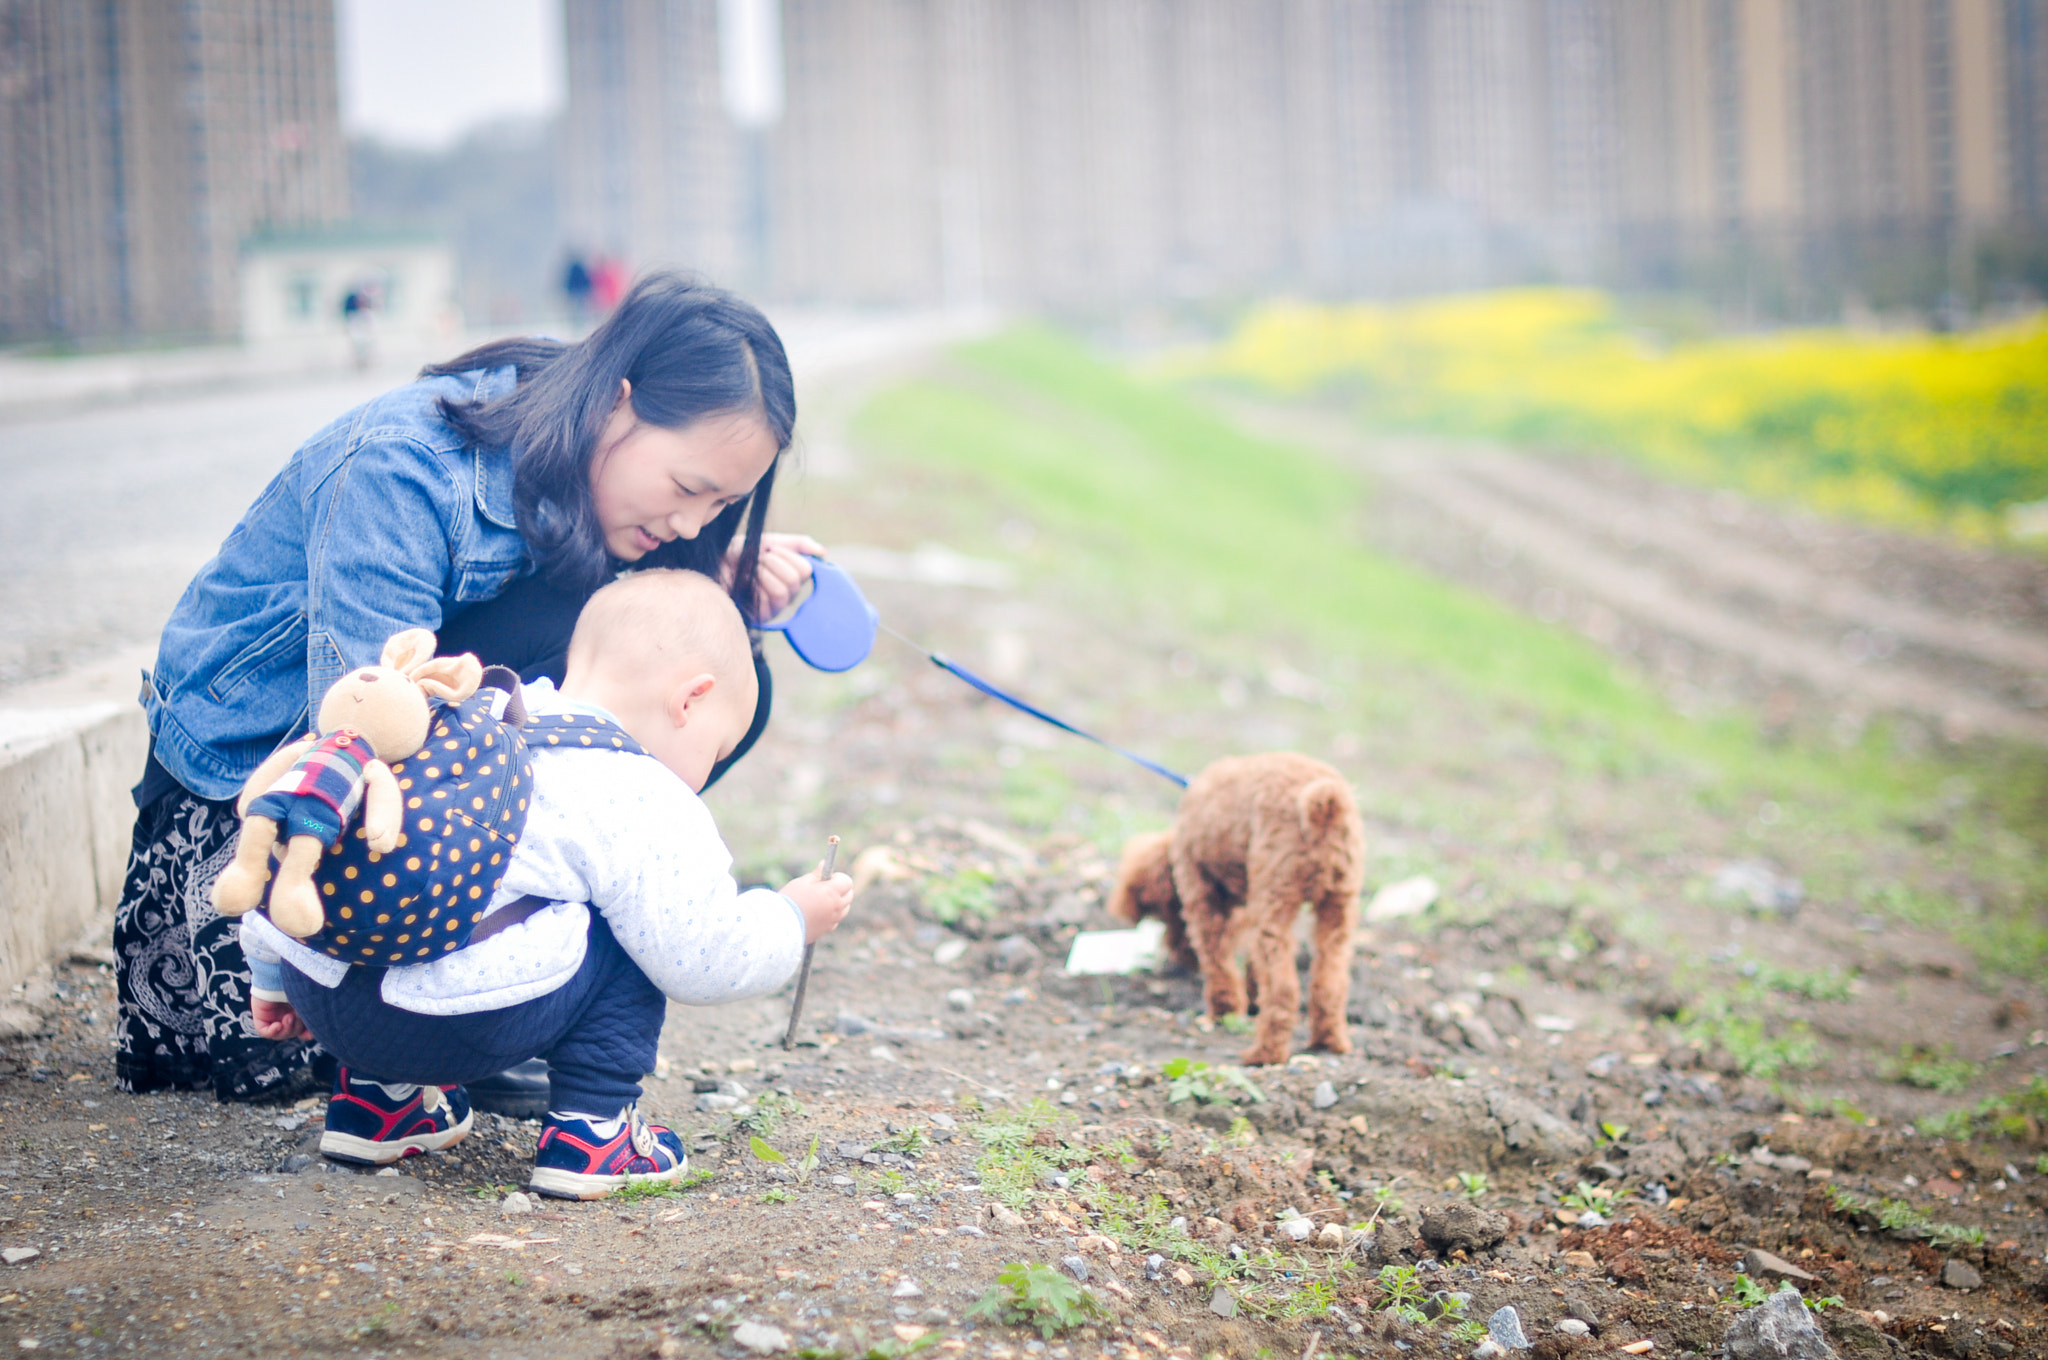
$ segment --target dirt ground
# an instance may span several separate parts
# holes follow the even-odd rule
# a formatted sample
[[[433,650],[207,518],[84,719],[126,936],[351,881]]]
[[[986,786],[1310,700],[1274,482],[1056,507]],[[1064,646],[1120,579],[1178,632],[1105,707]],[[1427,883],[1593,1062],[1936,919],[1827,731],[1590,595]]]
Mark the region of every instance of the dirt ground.
[[[1674,821],[1671,787],[1575,776],[1478,724],[1451,696],[1384,731],[1362,725],[1351,698],[1392,677],[1341,674],[1304,651],[1282,670],[1220,639],[1189,640],[1131,603],[1030,577],[998,589],[908,567],[863,577],[887,622],[1148,750],[1292,746],[1329,757],[1362,787],[1378,886],[1426,870],[1445,893],[1440,909],[1365,929],[1351,987],[1352,1051],[1248,1072],[1260,1100],[1226,1074],[1247,1040],[1205,1018],[1192,976],[1067,977],[1060,965],[1076,930],[1111,926],[1100,906],[1121,835],[1171,816],[1170,785],[989,704],[894,642],[849,676],[812,675],[777,647],[777,716],[767,741],[710,799],[748,877],[798,870],[832,832],[867,880],[853,919],[819,948],[800,1043],[779,1047],[790,996],[671,1015],[645,1107],[686,1134],[701,1181],[682,1192],[508,1213],[538,1128],[485,1115],[464,1145],[370,1176],[313,1157],[321,1104],[233,1108],[196,1094],[132,1097],[111,1089],[114,978],[88,947],[17,997],[44,1018],[0,1056],[0,1344],[84,1354],[651,1356],[765,1353],[1091,1357],[1471,1354],[1479,1325],[1508,1305],[1537,1354],[1713,1355],[1753,1279],[1796,1273],[1840,1356],[2048,1355],[2048,1101],[2010,1100],[1936,1138],[1914,1127],[2048,1079],[2048,1012],[2038,983],[1987,974],[1965,949],[1845,898],[1805,898],[1748,853],[1751,813]],[[930,487],[870,476],[836,446],[783,512],[831,541],[906,549],[972,526],[933,521]],[[969,1313],[1013,1261],[1084,1273],[1103,1314],[1051,1338]],[[1031,543],[1032,526],[1003,521],[999,543],[953,542],[971,556]],[[1396,1284],[1441,1317],[1400,1314]]]

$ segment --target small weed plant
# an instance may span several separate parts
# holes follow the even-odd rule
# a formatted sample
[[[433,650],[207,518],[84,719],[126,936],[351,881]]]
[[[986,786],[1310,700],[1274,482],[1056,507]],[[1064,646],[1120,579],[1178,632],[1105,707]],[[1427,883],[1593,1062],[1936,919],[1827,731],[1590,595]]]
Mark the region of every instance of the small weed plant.
[[[784,1119],[800,1117],[805,1113],[805,1106],[791,1097],[786,1097],[774,1092],[767,1092],[757,1098],[750,1113],[733,1121],[735,1132],[762,1139],[773,1137]]]
[[[1805,1022],[1794,1021],[1776,1030],[1768,1014],[1767,989],[1751,981],[1728,992],[1708,992],[1682,1010],[1677,1019],[1678,1033],[1686,1040],[1726,1051],[1746,1074],[1769,1080],[1786,1071],[1811,1069],[1820,1063],[1820,1050]]]
[[[922,1125],[910,1124],[876,1145],[878,1151],[893,1152],[914,1160],[922,1157],[931,1147],[930,1138]]]
[[[1042,1264],[1008,1263],[997,1273],[997,1284],[966,1312],[969,1318],[986,1318],[1005,1325],[1034,1326],[1046,1340],[1092,1319],[1108,1316],[1107,1311],[1091,1291],[1052,1268]]]
[[[796,1175],[799,1185],[806,1185],[817,1167],[819,1139],[814,1136],[805,1155],[792,1165],[785,1155],[757,1136],[750,1138],[750,1150],[757,1159],[790,1168]]]
[[[951,926],[964,918],[985,920],[993,916],[996,910],[993,891],[995,876],[989,871],[970,867],[928,886],[922,898],[926,912],[940,924]]]
[[[972,1134],[985,1150],[976,1163],[985,1193],[1014,1209],[1023,1210],[1036,1197],[1040,1181],[1071,1166],[1093,1159],[1089,1150],[1066,1147],[1051,1131],[1062,1116],[1047,1102],[1039,1098],[1020,1111],[998,1118],[986,1118],[973,1125]]]
[[[764,1193],[760,1198],[760,1202],[764,1204],[782,1204],[790,1202],[794,1197],[790,1191],[784,1188],[776,1187]]]
[[[1979,1074],[1976,1064],[1955,1056],[1951,1046],[1944,1045],[1938,1050],[1919,1045],[1907,1045],[1880,1066],[1880,1075],[1886,1080],[1949,1094],[1962,1090]]]
[[[1489,1178],[1485,1172],[1459,1172],[1456,1177],[1460,1193],[1469,1199],[1476,1201],[1487,1193],[1491,1189]]]
[[[1201,1060],[1179,1057],[1162,1065],[1162,1073],[1169,1081],[1168,1103],[1181,1103],[1191,1099],[1203,1104],[1218,1104],[1244,1097],[1253,1102],[1265,1102],[1265,1094],[1240,1067],[1213,1065]]]
[[[610,1193],[608,1199],[614,1202],[628,1203],[665,1198],[679,1194],[711,1181],[716,1174],[710,1170],[698,1168],[686,1171],[683,1175],[671,1181],[653,1181],[629,1182]]]
[[[1230,1012],[1219,1019],[1218,1024],[1227,1032],[1234,1035],[1249,1035],[1253,1029],[1253,1022],[1245,1015]]]
[[[1925,1240],[1937,1248],[1983,1245],[1987,1236],[1981,1228],[1942,1223],[1931,1218],[1904,1201],[1863,1196],[1834,1185],[1827,1185],[1825,1192],[1834,1210],[1847,1216],[1869,1219],[1882,1229],[1900,1238]]]

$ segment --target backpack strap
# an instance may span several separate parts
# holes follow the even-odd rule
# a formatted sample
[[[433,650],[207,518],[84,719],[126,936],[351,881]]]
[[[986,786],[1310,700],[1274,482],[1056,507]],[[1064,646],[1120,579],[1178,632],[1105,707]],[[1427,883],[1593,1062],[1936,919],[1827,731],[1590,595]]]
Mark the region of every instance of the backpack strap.
[[[507,695],[507,699],[500,721],[516,729],[524,729],[529,721],[520,679],[517,673],[508,667],[493,665],[483,670],[479,688],[496,688]]]
[[[563,748],[583,748],[614,751],[643,756],[648,753],[623,728],[611,722],[584,714],[549,714],[529,717],[523,729],[529,750],[536,751]]]
[[[467,939],[465,947],[471,947],[507,929],[524,922],[541,911],[555,904],[553,899],[527,894],[496,910],[474,929]]]

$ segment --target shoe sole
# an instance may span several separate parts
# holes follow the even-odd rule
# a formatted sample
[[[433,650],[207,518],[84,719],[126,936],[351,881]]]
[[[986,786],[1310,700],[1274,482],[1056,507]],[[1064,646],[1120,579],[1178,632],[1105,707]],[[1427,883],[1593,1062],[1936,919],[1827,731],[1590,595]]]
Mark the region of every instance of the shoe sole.
[[[412,1135],[398,1140],[380,1141],[334,1131],[323,1131],[319,1145],[320,1154],[330,1159],[360,1165],[387,1166],[409,1156],[446,1149],[462,1141],[472,1129],[474,1119],[473,1112],[456,1125],[440,1133]]]
[[[611,1176],[572,1172],[563,1169],[536,1167],[529,1181],[529,1188],[546,1197],[584,1201],[602,1199],[628,1185],[673,1182],[687,1173],[688,1165],[685,1159],[675,1167],[665,1171]]]

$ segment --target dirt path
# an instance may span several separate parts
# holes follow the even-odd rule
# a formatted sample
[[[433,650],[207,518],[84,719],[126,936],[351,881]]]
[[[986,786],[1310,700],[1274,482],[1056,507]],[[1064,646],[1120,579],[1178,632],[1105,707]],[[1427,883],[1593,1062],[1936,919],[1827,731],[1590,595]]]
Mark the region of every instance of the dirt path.
[[[805,672],[777,647],[777,722],[711,802],[749,877],[796,871],[834,831],[870,877],[854,919],[820,948],[802,1044],[777,1047],[789,998],[672,1013],[645,1105],[686,1133],[704,1182],[683,1194],[508,1214],[501,1201],[528,1169],[535,1127],[486,1117],[460,1148],[364,1177],[311,1157],[320,1108],[223,1107],[197,1095],[133,1097],[111,1090],[112,975],[88,953],[18,998],[43,1012],[41,1033],[0,1047],[0,1248],[0,1344],[89,1355],[733,1356],[762,1352],[1023,1358],[1468,1355],[1473,1336],[1394,1311],[1386,1280],[1474,1320],[1510,1306],[1539,1354],[1709,1355],[1740,1310],[1736,1263],[1754,1249],[1806,1274],[1837,1353],[1855,1357],[2048,1354],[2048,1173],[2037,1107],[2013,1106],[2016,1136],[1938,1140],[1911,1126],[2048,1077],[2048,1001],[2035,983],[1986,978],[1947,940],[1889,922],[1874,930],[1853,901],[1808,901],[1796,915],[1712,896],[1746,812],[1715,823],[1682,785],[1654,772],[1616,788],[1522,755],[1450,695],[1383,733],[1360,714],[1381,681],[1298,652],[1294,665],[1332,678],[1316,703],[1245,666],[1233,639],[1192,639],[1130,605],[1031,572],[905,570],[868,583],[886,620],[1145,750],[1182,740],[1221,753],[1251,741],[1330,753],[1370,797],[1375,886],[1427,865],[1446,889],[1440,911],[1366,931],[1350,994],[1355,1052],[1252,1073],[1261,1101],[1215,1074],[1177,1100],[1169,1062],[1232,1065],[1245,1040],[1206,1021],[1192,977],[1068,978],[1058,966],[1076,929],[1108,926],[1099,904],[1120,835],[1171,813],[1170,786],[996,709],[898,646],[844,677]],[[1005,522],[1002,547],[953,536],[944,488],[869,462],[826,430],[784,513],[828,540],[903,553],[930,539],[1027,560],[1033,525]],[[1106,1315],[1050,1339],[969,1313],[1010,1262],[1083,1270]],[[1911,1046],[1951,1065],[1933,1089],[1900,1080],[1892,1063]],[[1454,801],[1472,810],[1464,824],[1404,810]],[[753,1156],[757,1134],[788,1164]],[[816,1171],[792,1170],[816,1139]],[[843,391],[809,409],[845,411]]]
[[[1656,481],[1610,461],[1540,457],[1496,445],[1405,437],[1366,438],[1338,414],[1233,400],[1226,405],[1248,427],[1323,450],[1372,471],[1390,493],[1373,518],[1388,543],[1439,570],[1474,581],[1547,618],[1569,620],[1604,645],[1632,653],[1672,688],[1707,692],[1724,686],[1731,666],[1749,676],[1748,695],[1787,681],[1813,693],[1847,732],[1879,713],[1910,713],[1954,739],[1975,733],[2048,744],[2048,564],[1969,550],[1775,510],[1730,495],[1692,491]]]

